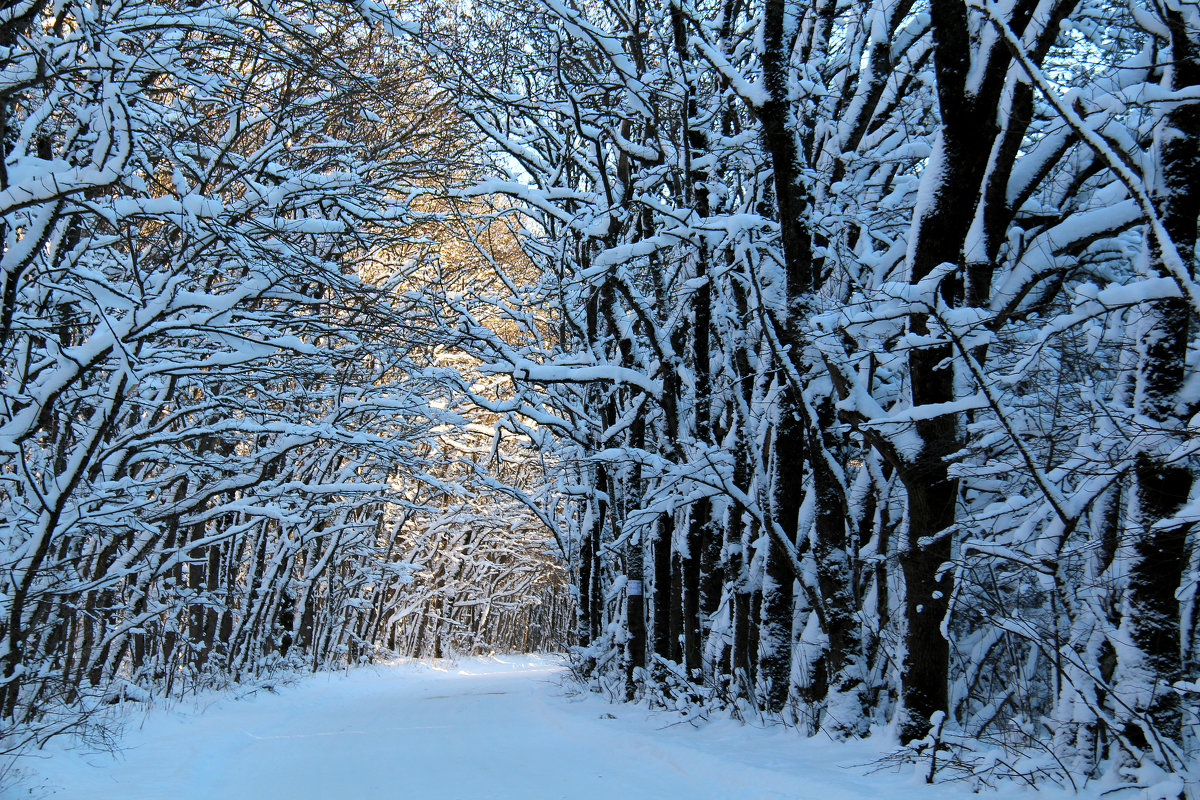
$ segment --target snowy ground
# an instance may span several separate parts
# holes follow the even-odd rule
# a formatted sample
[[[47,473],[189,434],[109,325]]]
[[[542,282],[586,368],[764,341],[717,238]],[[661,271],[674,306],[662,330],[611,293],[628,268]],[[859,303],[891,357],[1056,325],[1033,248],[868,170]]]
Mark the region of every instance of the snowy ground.
[[[616,706],[564,684],[562,664],[554,658],[513,656],[435,665],[408,662],[304,678],[298,684],[240,699],[212,696],[199,704],[154,711],[128,720],[119,755],[89,753],[62,741],[20,764],[24,780],[4,797],[48,797],[57,800],[333,800],[497,798],[593,800],[781,798],[792,800],[882,800],[974,798],[962,784],[926,787],[917,775],[867,773],[862,764],[878,756],[877,744],[837,745],[781,728],[762,729],[720,719],[696,725],[637,706]],[[993,797],[1060,797],[1058,792],[1029,793],[1014,786]]]

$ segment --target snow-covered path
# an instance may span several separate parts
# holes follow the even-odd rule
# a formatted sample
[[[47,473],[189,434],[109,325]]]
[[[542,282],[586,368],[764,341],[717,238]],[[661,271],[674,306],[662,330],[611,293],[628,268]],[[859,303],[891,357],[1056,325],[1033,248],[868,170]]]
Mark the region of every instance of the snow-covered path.
[[[688,798],[788,798],[792,800],[876,800],[916,795],[939,798],[966,795],[965,791],[919,786],[913,776],[871,775],[847,766],[869,758],[868,751],[801,738],[794,730],[749,728],[724,719],[695,727],[639,707],[610,705],[596,695],[572,693],[561,684],[561,662],[542,656],[467,660],[443,668],[407,663],[308,677],[296,685],[238,700],[214,698],[207,708],[157,711],[129,723],[119,755],[88,754],[58,746],[22,768],[38,773],[20,792],[72,800],[313,800],[541,798],[626,800]]]

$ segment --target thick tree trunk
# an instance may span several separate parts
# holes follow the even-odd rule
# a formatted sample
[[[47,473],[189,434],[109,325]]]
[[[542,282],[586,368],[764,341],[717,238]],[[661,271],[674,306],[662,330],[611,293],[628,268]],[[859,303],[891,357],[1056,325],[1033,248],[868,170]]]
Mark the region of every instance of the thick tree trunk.
[[[767,556],[763,587],[762,618],[759,647],[760,655],[759,671],[763,682],[762,692],[764,708],[771,711],[780,711],[786,702],[790,688],[792,633],[795,609],[794,584],[797,578],[790,554],[786,552],[782,543],[772,536]],[[773,513],[793,549],[797,546],[796,532],[802,499],[806,468],[804,447],[783,449],[777,443],[775,455]],[[780,423],[780,435],[791,440],[803,441],[803,427],[799,419],[784,417]]]
[[[824,703],[830,691],[845,693],[853,691],[862,678],[853,668],[861,650],[858,633],[859,611],[855,589],[854,553],[850,549],[845,491],[841,477],[844,467],[831,461],[839,456],[839,444],[834,433],[836,422],[833,398],[826,392],[815,410],[816,423],[809,436],[811,465],[815,495],[815,528],[814,561],[821,606],[821,622],[829,643],[815,675],[818,679],[810,687],[811,700],[817,704]],[[826,727],[850,735],[866,734],[866,721],[864,717],[849,718],[846,713],[848,707],[842,704],[837,719],[828,719]]]
[[[1179,694],[1169,687],[1187,676],[1183,616],[1178,593],[1185,581],[1190,523],[1163,524],[1187,502],[1195,478],[1187,461],[1172,460],[1193,411],[1180,395],[1188,373],[1188,346],[1193,325],[1193,312],[1185,298],[1170,298],[1149,303],[1143,322],[1138,382],[1139,411],[1161,426],[1161,434],[1153,437],[1136,461],[1136,481],[1141,530],[1135,545],[1136,561],[1129,577],[1131,632],[1158,683],[1146,709],[1158,732],[1182,743],[1185,723]],[[1182,104],[1163,115],[1157,140],[1161,179],[1155,198],[1156,209],[1169,242],[1162,241],[1151,231],[1148,237],[1153,270],[1168,277],[1165,250],[1173,247],[1189,277],[1194,278],[1198,219],[1200,215],[1200,105]],[[1178,91],[1200,86],[1200,34],[1195,27],[1200,17],[1194,9],[1188,12],[1166,6],[1164,19],[1171,34],[1169,75],[1170,89]]]
[[[925,737],[935,712],[948,712],[949,645],[941,629],[952,591],[951,573],[942,568],[953,552],[953,539],[946,531],[955,523],[959,481],[950,476],[949,456],[961,449],[962,435],[957,415],[947,414],[915,422],[922,449],[905,465],[903,477],[908,499],[908,540],[900,559],[905,582],[906,653],[903,668],[901,739],[906,742]],[[932,200],[917,209],[911,232],[909,278],[915,285],[946,263],[955,266],[940,282],[939,301],[951,309],[963,303],[963,247],[980,199],[980,191],[996,129],[993,120],[996,109],[978,105],[979,98],[969,94],[965,83],[972,64],[966,6],[957,0],[932,0],[934,53],[941,126],[922,181],[922,193]],[[909,359],[913,406],[951,403],[956,396],[952,346],[946,343],[912,349]],[[931,334],[931,313],[917,310],[909,314],[909,331],[920,338]]]
[[[794,608],[794,573],[786,555],[778,543],[772,538],[768,551],[762,591],[761,614],[757,637],[759,705],[764,710],[777,713],[783,709],[788,698],[790,686],[792,633]]]

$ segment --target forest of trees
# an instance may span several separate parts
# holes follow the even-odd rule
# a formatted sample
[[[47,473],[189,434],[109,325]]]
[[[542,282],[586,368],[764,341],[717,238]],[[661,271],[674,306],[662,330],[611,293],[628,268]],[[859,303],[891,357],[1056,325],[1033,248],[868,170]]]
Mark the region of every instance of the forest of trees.
[[[278,667],[332,667],[389,652],[437,656],[482,648],[559,649],[569,629],[576,672],[613,696],[678,709],[721,708],[844,739],[888,729],[928,776],[1080,785],[1101,775],[1142,786],[1165,773],[1193,777],[1200,746],[1200,648],[1197,619],[1200,369],[1196,267],[1200,188],[1200,3],[1180,0],[480,0],[467,3],[210,2],[19,0],[0,9],[0,237],[0,721],[20,743],[75,726],[97,704],[243,680]]]
[[[325,3],[85,3],[30,0],[0,10],[0,166],[0,364],[0,750],[8,752],[80,725],[104,705],[250,680],[280,668],[318,668],[356,662],[393,649],[416,654],[494,647],[558,648],[573,611],[562,567],[549,551],[537,515],[492,488],[501,476],[520,486],[520,465],[479,479],[473,466],[495,450],[455,385],[469,379],[434,335],[441,324],[419,289],[429,281],[454,282],[450,268],[438,275],[439,215],[421,197],[467,169],[474,157],[443,93],[393,47],[397,22],[390,11]],[[463,508],[483,509],[463,528]]]

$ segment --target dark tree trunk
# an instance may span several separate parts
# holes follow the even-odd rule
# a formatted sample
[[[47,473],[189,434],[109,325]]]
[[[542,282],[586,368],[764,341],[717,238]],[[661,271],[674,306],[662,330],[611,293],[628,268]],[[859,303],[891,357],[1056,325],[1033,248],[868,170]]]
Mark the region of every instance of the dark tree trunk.
[[[815,674],[827,680],[814,682],[810,689],[813,702],[823,703],[829,690],[849,691],[860,678],[849,669],[861,651],[857,634],[858,612],[854,576],[854,557],[848,536],[845,489],[840,476],[842,465],[831,462],[840,455],[839,443],[834,432],[836,421],[833,398],[826,393],[815,410],[816,424],[810,434],[810,458],[815,494],[815,530],[814,561],[821,606],[821,622],[828,641],[828,647]],[[844,718],[830,722],[848,733],[865,734],[865,720]]]
[[[672,583],[671,532],[672,528],[670,515],[664,514],[659,516],[656,526],[656,537],[653,543],[654,583],[653,617],[654,653],[664,659],[673,660],[675,656],[672,642],[677,640],[677,631],[673,630],[671,622],[671,607],[674,594]]]
[[[711,532],[707,531],[707,517],[702,508],[707,506],[707,501],[702,501],[689,508],[687,554],[680,557],[680,567],[683,579],[681,603],[684,645],[684,665],[690,677],[699,678],[702,670],[702,657],[701,580],[701,562],[700,551],[705,536],[711,536]]]
[[[794,584],[797,577],[793,562],[794,554],[786,551],[784,542],[772,535],[767,559],[763,589],[759,671],[764,682],[764,707],[771,711],[781,711],[788,697],[790,677],[793,619],[795,610]],[[804,449],[782,449],[777,442],[775,456],[773,513],[785,535],[787,544],[794,549],[797,545],[796,533],[803,492],[805,469]],[[780,422],[780,435],[803,441],[803,430],[799,419],[785,417]]]
[[[794,611],[794,574],[787,555],[773,537],[767,555],[761,602],[761,620],[757,630],[759,684],[759,702],[764,711],[777,712],[784,708],[789,694],[793,619]]]
[[[1169,685],[1186,677],[1181,608],[1177,593],[1185,580],[1190,524],[1163,525],[1161,521],[1173,517],[1188,499],[1194,478],[1188,463],[1170,458],[1194,410],[1186,408],[1180,397],[1187,375],[1187,352],[1194,316],[1185,298],[1154,300],[1146,315],[1139,372],[1140,411],[1164,427],[1163,438],[1138,456],[1136,471],[1141,530],[1135,545],[1136,563],[1131,572],[1129,588],[1133,637],[1160,682],[1147,709],[1158,731],[1179,742],[1184,737],[1179,695]],[[1169,244],[1152,232],[1148,237],[1153,267],[1160,275],[1169,276],[1164,250],[1173,246],[1189,278],[1195,277],[1194,257],[1200,213],[1200,106],[1183,103],[1164,115],[1158,137],[1162,179],[1154,202]],[[1200,33],[1190,29],[1181,12],[1168,7],[1164,19],[1170,31],[1170,89],[1177,91],[1200,86]]]
[[[933,713],[948,711],[949,644],[941,631],[952,591],[950,571],[941,569],[952,553],[953,539],[945,532],[955,523],[959,481],[951,476],[947,457],[961,449],[961,430],[956,415],[944,415],[916,421],[915,428],[922,445],[919,453],[907,463],[902,476],[908,496],[909,536],[900,559],[905,581],[906,654],[903,667],[901,739],[906,742],[925,737]],[[968,95],[965,83],[972,61],[966,6],[956,0],[933,0],[931,7],[935,48],[934,59],[941,123],[938,142],[928,168],[937,181],[932,201],[914,221],[910,281],[917,284],[944,264],[956,265],[940,283],[940,299],[948,308],[961,305],[963,294],[963,245],[980,200],[979,194],[996,128],[993,121],[995,109]],[[945,343],[912,350],[909,359],[913,406],[952,402],[956,395],[951,344]],[[931,330],[929,313],[916,312],[909,315],[909,331],[918,336],[927,336]]]
[[[641,534],[634,532],[626,546],[627,582],[626,597],[626,623],[628,635],[626,659],[626,698],[632,700],[636,694],[638,671],[644,673],[647,663],[647,633],[645,599],[645,549]],[[645,447],[645,419],[640,417],[631,425],[630,442],[632,447],[639,449]],[[635,463],[630,470],[629,490],[631,496],[640,496],[642,491],[641,467]]]
[[[686,588],[684,570],[684,560],[680,553],[673,551],[671,555],[671,583],[672,591],[670,599],[669,626],[671,634],[669,641],[670,651],[670,660],[677,663],[683,663],[686,638],[685,596]]]

